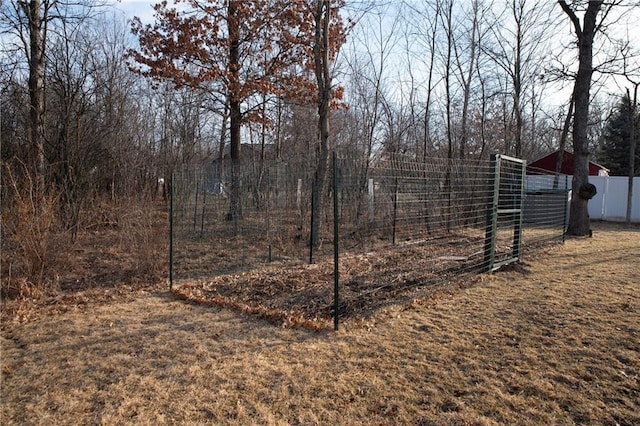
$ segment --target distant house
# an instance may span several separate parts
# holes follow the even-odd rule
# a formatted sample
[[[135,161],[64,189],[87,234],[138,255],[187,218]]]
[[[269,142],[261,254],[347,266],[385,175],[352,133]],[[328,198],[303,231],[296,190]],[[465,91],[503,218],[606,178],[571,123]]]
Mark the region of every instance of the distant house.
[[[555,173],[558,158],[560,151],[558,150],[527,165],[527,174],[540,174]],[[574,175],[574,154],[565,150],[563,156],[560,173],[566,175]],[[601,165],[591,161],[589,161],[589,176],[609,176],[609,169]]]

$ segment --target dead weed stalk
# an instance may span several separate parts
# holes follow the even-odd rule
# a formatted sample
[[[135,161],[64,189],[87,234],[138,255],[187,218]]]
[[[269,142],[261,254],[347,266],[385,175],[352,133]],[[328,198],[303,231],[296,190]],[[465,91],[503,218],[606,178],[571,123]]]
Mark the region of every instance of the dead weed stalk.
[[[151,201],[143,200],[131,201],[124,204],[118,219],[119,242],[122,250],[127,251],[136,264],[136,271],[138,275],[148,277],[156,277],[166,269],[168,259],[166,253],[168,245],[167,233],[158,228],[158,225],[168,221],[163,217],[167,214],[158,210],[158,206]]]
[[[66,251],[60,246],[64,243],[58,236],[60,232],[58,212],[59,197],[55,190],[39,189],[23,165],[24,171],[17,171],[21,175],[4,163],[2,167],[5,186],[2,214],[2,289],[2,296],[36,297],[55,288],[59,270]]]

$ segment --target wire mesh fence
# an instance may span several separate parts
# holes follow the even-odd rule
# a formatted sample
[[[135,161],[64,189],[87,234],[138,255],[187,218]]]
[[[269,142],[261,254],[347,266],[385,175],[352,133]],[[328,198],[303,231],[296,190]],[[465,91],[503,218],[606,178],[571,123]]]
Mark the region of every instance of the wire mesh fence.
[[[503,156],[493,156],[490,161],[435,159],[419,161],[396,156],[357,165],[352,156],[338,152],[334,158],[332,177],[323,192],[324,203],[320,211],[311,204],[312,172],[300,173],[300,165],[274,161],[254,163],[239,168],[239,191],[234,195],[229,192],[230,166],[218,162],[197,170],[184,170],[174,175],[172,186],[172,280],[179,284],[178,294],[182,297],[229,306],[274,320],[323,327],[333,319],[336,327],[338,317],[363,320],[387,306],[422,298],[442,286],[462,283],[470,277],[520,259],[525,252],[548,242],[562,239],[566,222],[567,179],[563,176],[529,175],[523,161]],[[313,248],[309,242],[312,217],[319,215],[320,227],[319,245]],[[238,196],[237,212],[232,212],[231,196]]]
[[[239,167],[239,209],[236,220],[232,211],[231,164],[215,163],[207,167],[182,170],[174,174],[172,188],[173,210],[172,214],[173,238],[173,275],[177,282],[209,278],[219,275],[243,272],[271,263],[293,265],[308,262],[309,256],[308,240],[311,210],[310,206],[311,194],[310,183],[306,176],[299,177],[287,163],[265,161],[261,166]],[[324,245],[315,250],[325,256],[331,254],[331,246]]]
[[[524,242],[531,249],[551,241],[564,241],[566,227],[568,222],[570,191],[570,176],[550,173],[545,170],[534,168],[528,168],[525,184],[524,223]]]

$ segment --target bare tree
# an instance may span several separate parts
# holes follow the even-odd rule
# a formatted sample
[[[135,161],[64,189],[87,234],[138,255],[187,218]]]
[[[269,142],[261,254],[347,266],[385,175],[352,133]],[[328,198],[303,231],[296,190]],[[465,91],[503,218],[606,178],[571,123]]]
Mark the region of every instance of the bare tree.
[[[416,96],[423,93],[421,117],[412,117],[412,122],[417,128],[422,132],[416,154],[420,153],[422,160],[426,161],[429,155],[433,153],[434,146],[432,123],[435,105],[435,88],[441,79],[436,70],[438,49],[437,45],[442,15],[440,10],[443,6],[442,0],[437,0],[425,3],[422,9],[417,3],[407,2],[404,17],[407,23],[405,38],[407,47],[408,66],[412,85],[417,84],[417,88],[412,86],[412,95]],[[413,73],[414,61],[422,64],[425,69],[420,73]],[[420,77],[426,74],[426,81],[420,82]],[[418,115],[417,111],[412,107],[412,115]]]
[[[45,79],[46,57],[51,35],[56,35],[58,26],[80,21],[90,16],[92,10],[102,3],[80,0],[19,0],[0,3],[0,24],[3,33],[10,34],[11,39],[15,41],[14,46],[8,49],[20,49],[26,59],[28,73],[29,117],[26,130],[26,138],[29,148],[26,160],[38,189],[38,193],[42,195],[47,164],[45,154]]]
[[[633,97],[629,88],[626,89],[630,104],[629,113],[629,156],[628,185],[626,216],[626,222],[629,226],[631,222],[634,180],[636,171],[635,169],[637,141],[635,116],[637,116],[638,100],[638,89],[640,85],[640,63],[634,67],[628,64],[638,57],[634,55],[628,43],[625,43],[621,49],[623,63],[622,68],[623,75],[627,81],[632,87]]]
[[[475,75],[474,72],[476,68],[477,54],[480,48],[480,23],[483,6],[479,0],[473,0],[471,3],[471,10],[467,13],[470,18],[470,27],[468,30],[468,38],[466,52],[466,69],[464,63],[462,49],[460,46],[461,42],[454,42],[453,45],[455,53],[455,61],[459,79],[463,90],[463,100],[460,130],[459,157],[462,161],[467,153],[469,132],[468,126],[469,118],[472,87],[473,80]]]
[[[400,23],[395,5],[372,5],[359,20],[359,24],[350,34],[349,55],[344,55],[345,69],[349,76],[346,89],[349,93],[349,109],[343,113],[347,130],[345,140],[341,148],[350,152],[346,160],[353,169],[358,190],[348,196],[354,205],[356,217],[360,217],[364,210],[371,165],[376,155],[386,148],[384,135],[388,121],[385,106],[388,102],[389,94],[388,82],[393,71],[393,60],[390,56],[397,45]]]
[[[446,38],[446,52],[444,55],[444,77],[446,104],[446,123],[447,145],[447,158],[451,160],[454,156],[454,141],[453,118],[453,108],[452,77],[451,72],[453,57],[453,51],[455,40],[454,33],[455,29],[454,27],[453,10],[454,0],[447,0],[441,11],[443,16],[442,20]],[[449,184],[449,175],[446,180]]]
[[[510,118],[513,118],[513,128],[509,128],[508,137],[513,140],[513,156],[522,157],[524,153],[525,105],[527,104],[526,94],[545,81],[538,78],[540,74],[539,70],[546,54],[544,50],[547,46],[545,41],[549,33],[550,16],[551,7],[545,2],[537,2],[529,0],[504,0],[504,7],[497,9],[503,11],[495,17],[496,24],[491,26],[492,42],[484,45],[483,50],[507,76],[508,92],[511,99]],[[533,102],[532,108],[536,106]],[[532,110],[530,114],[536,113]]]
[[[335,60],[339,47],[344,43],[344,34],[340,31],[336,33],[331,31],[332,23],[336,22],[340,8],[344,4],[340,1],[321,0],[312,5],[315,35],[313,45],[314,70],[317,86],[318,127],[317,164],[312,190],[312,204],[313,208],[311,230],[311,245],[316,248],[320,243],[320,223],[323,210],[324,200],[323,196],[326,183],[328,163],[330,130],[329,123],[329,116],[334,96],[333,75],[332,66]]]
[[[582,23],[577,15],[580,4],[569,5],[565,0],[558,0],[559,5],[572,22],[577,39],[579,65],[574,84],[573,97],[575,108],[573,127],[574,171],[572,186],[572,196],[570,210],[570,218],[567,233],[571,235],[582,236],[590,234],[590,223],[588,211],[588,202],[595,194],[595,186],[589,183],[589,157],[588,138],[587,134],[589,113],[591,80],[593,73],[593,41],[601,25],[598,21],[598,17],[604,2],[601,0],[589,1],[584,12]],[[605,16],[614,4],[610,3],[604,12]]]
[[[628,190],[627,197],[626,220],[628,226],[631,222],[632,205],[633,195],[633,184],[635,176],[636,149],[637,145],[637,138],[636,131],[637,125],[636,121],[638,102],[638,87],[640,86],[640,82],[635,81],[628,77],[628,79],[633,86],[633,98],[628,88],[627,90],[627,95],[630,101],[629,116],[629,137],[630,141],[629,146],[629,153]]]

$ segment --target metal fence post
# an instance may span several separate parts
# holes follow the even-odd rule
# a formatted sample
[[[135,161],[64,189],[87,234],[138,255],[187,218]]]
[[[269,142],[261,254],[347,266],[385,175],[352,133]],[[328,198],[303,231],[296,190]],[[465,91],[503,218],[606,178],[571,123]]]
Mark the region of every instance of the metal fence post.
[[[334,330],[338,331],[339,323],[339,225],[338,202],[338,183],[337,156],[335,150],[333,153],[333,207],[334,233],[333,237],[334,243]]]
[[[487,201],[487,211],[485,233],[484,256],[483,268],[485,272],[489,272],[493,269],[495,257],[495,252],[497,225],[497,216],[499,193],[500,171],[500,156],[492,153],[490,161],[491,177],[489,188],[489,193],[490,197]]]
[[[169,184],[169,285],[169,290],[172,291],[173,285],[173,277],[174,273],[173,268],[173,252],[174,222],[174,192],[175,182],[174,184],[175,173],[172,173]]]
[[[519,211],[516,215],[514,226],[513,251],[513,257],[517,259],[518,261],[521,260],[522,233],[524,214],[525,183],[526,175],[526,163],[524,160],[520,165],[521,169],[518,178],[518,183],[520,186],[520,190],[517,196],[516,202],[513,207]]]
[[[568,175],[565,175],[564,199],[563,225],[562,234],[562,243],[564,244],[566,240],[566,234],[568,225],[569,213],[569,194],[568,187],[569,189],[568,179]]]
[[[392,234],[392,244],[396,246],[396,233],[397,221],[398,199],[398,179],[396,175],[394,187],[393,201]]]
[[[310,217],[311,215],[309,226],[310,224],[309,241],[309,264],[313,264],[314,245],[313,238],[314,211],[315,209],[313,191],[314,184],[312,182],[311,199],[311,212]]]

